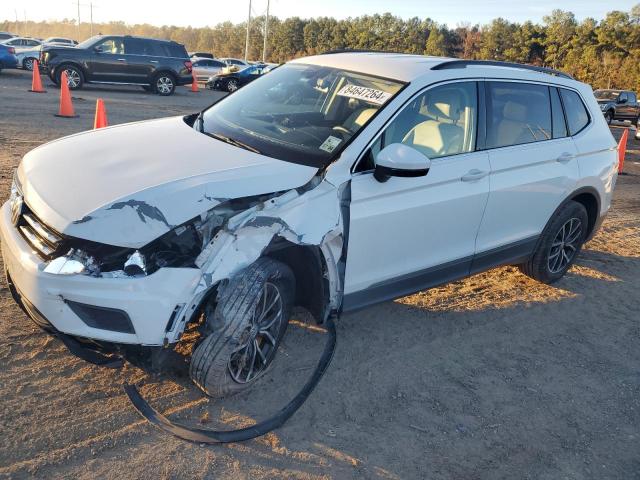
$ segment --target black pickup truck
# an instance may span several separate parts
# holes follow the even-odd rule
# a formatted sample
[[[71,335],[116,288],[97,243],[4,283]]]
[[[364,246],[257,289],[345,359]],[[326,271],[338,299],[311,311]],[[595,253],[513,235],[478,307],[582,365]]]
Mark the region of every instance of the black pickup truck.
[[[636,125],[640,116],[640,109],[635,92],[626,90],[602,89],[594,91],[595,96],[606,120],[610,124],[612,120],[630,120]]]
[[[186,85],[192,83],[192,65],[184,46],[172,41],[130,36],[100,35],[89,38],[75,47],[44,45],[41,50],[40,61],[43,72],[48,74],[54,83],[59,85],[62,72],[66,72],[70,89],[79,89],[86,83],[96,83],[138,85],[149,91],[164,95],[171,95],[177,85]]]

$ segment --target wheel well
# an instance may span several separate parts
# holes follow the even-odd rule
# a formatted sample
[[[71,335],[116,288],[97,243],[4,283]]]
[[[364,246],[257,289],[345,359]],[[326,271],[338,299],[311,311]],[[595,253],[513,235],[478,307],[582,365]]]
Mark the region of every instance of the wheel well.
[[[174,80],[175,81],[177,77],[171,70],[160,70],[156,72],[155,73],[153,76],[154,82],[159,76],[163,75],[167,75],[171,76]]]
[[[296,293],[295,304],[306,308],[314,317],[318,323],[324,322],[325,311],[329,302],[328,298],[329,294],[328,282],[326,276],[326,269],[322,253],[318,247],[297,245],[287,241],[283,241],[269,247],[265,255],[278,260],[289,266],[293,272],[296,282]]]
[[[86,80],[86,75],[84,69],[79,65],[75,63],[68,61],[66,61],[59,64],[59,65],[55,67],[55,74],[56,79],[59,71],[65,67],[69,66],[75,68],[79,71],[82,76],[82,80]]]
[[[586,238],[590,236],[594,228],[599,215],[599,202],[596,196],[592,193],[584,192],[579,194],[572,197],[571,200],[575,201],[583,205],[587,211],[589,224],[588,225],[588,230]]]

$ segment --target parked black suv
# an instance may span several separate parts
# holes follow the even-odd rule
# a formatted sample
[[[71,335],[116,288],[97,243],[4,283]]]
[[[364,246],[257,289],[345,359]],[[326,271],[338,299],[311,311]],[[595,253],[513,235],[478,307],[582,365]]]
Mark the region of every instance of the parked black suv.
[[[638,124],[638,119],[640,115],[640,106],[637,101],[637,97],[634,91],[607,89],[601,89],[594,92],[596,98],[606,120],[610,124],[612,120],[631,120],[634,124]]]
[[[184,46],[172,41],[130,36],[105,35],[91,37],[75,47],[44,45],[41,52],[40,61],[43,69],[58,86],[62,72],[66,71],[70,89],[80,89],[84,83],[99,83],[140,85],[148,91],[152,91],[162,95],[170,95],[174,92],[176,85],[186,85],[192,82],[191,70],[192,66]]]

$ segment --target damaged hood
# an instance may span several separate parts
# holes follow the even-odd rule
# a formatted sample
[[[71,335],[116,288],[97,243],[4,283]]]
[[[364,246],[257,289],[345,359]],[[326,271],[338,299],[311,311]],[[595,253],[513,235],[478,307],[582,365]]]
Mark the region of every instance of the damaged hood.
[[[227,200],[297,188],[308,182],[317,172],[316,168],[273,159],[224,143],[198,132],[185,123],[181,116],[123,125],[81,133],[50,142],[29,152],[19,166],[18,175],[26,202],[42,221],[63,234],[111,245],[135,248],[141,247],[173,228]]]

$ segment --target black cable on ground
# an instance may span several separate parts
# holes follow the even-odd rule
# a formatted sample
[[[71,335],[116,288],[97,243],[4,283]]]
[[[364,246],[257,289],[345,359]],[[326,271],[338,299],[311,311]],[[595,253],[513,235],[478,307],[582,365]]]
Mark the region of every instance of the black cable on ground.
[[[207,429],[193,428],[172,422],[153,408],[140,394],[135,385],[125,384],[124,389],[133,405],[144,418],[159,428],[179,438],[193,442],[213,444],[218,443],[230,443],[244,441],[261,436],[280,427],[300,408],[317,385],[331,362],[335,349],[337,336],[335,325],[332,318],[328,318],[326,322],[327,334],[327,339],[323,353],[317,365],[310,378],[295,397],[275,415],[263,421],[252,426],[240,429],[227,431],[218,431]]]

